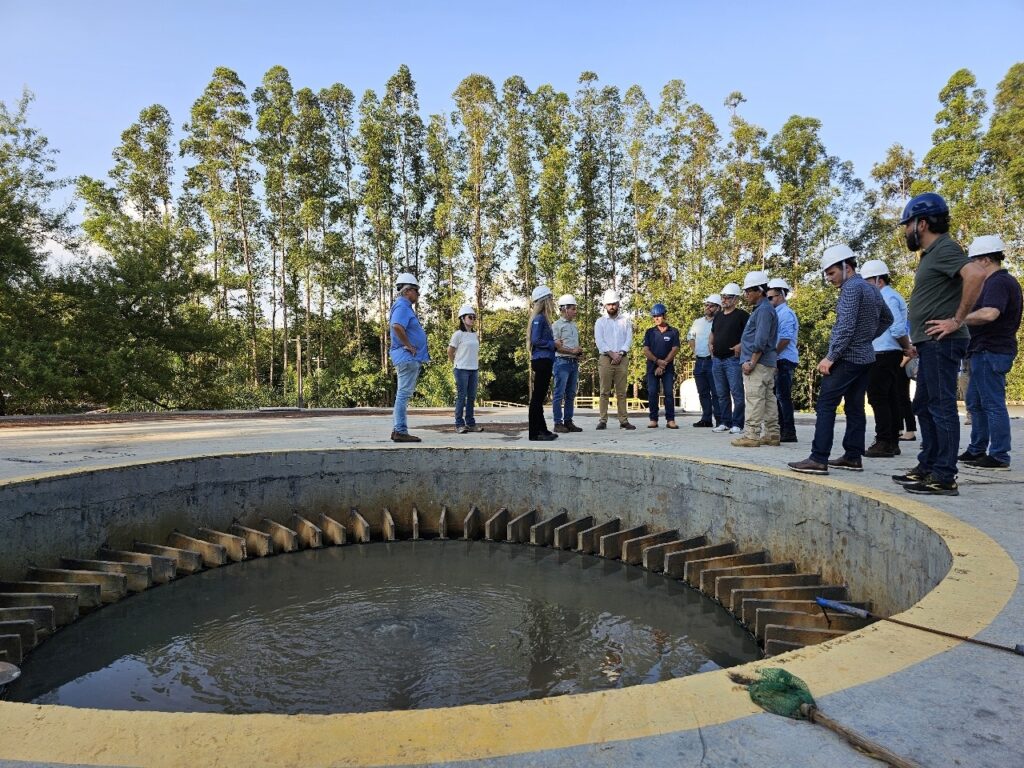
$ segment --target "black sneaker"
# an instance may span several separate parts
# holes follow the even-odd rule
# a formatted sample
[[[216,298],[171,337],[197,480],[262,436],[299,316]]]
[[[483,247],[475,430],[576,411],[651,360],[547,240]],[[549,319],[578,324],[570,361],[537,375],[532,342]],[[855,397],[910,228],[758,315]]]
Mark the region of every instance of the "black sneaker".
[[[603,421],[599,421],[599,422],[596,427],[596,430],[603,430],[607,429],[607,423]]]
[[[1000,462],[989,455],[984,455],[979,458],[972,461],[964,462],[969,466],[973,468],[996,470],[1010,470],[1009,463]]]
[[[891,479],[895,482],[902,485],[917,483],[921,482],[929,478],[929,473],[925,471],[922,467],[918,466],[901,475],[892,475]]]
[[[850,458],[843,456],[837,459],[830,459],[827,465],[831,468],[839,468],[852,471],[863,471],[862,461],[858,458]]]
[[[693,427],[698,428],[710,428],[714,425],[709,421],[705,421],[701,420],[692,424]]]
[[[620,429],[631,431],[636,429],[636,427],[627,421],[620,423]]]
[[[961,453],[957,458],[959,462],[971,463],[987,455],[983,453],[979,454],[972,453],[969,449]]]
[[[584,430],[580,427],[578,427],[571,419],[567,421],[566,420],[565,425],[570,433],[574,433],[581,432]]]
[[[554,432],[559,433],[569,433],[570,429],[565,424],[561,423],[556,423],[554,427]]]
[[[910,493],[928,495],[959,496],[958,486],[955,480],[947,483],[937,481],[934,477],[930,476],[922,481],[903,485],[904,490]]]

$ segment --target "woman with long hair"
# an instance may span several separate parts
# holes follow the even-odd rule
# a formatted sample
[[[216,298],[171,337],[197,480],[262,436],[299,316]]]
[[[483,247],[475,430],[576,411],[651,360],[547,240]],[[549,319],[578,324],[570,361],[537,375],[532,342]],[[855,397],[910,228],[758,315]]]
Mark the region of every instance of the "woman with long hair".
[[[529,440],[548,441],[557,439],[558,435],[548,430],[544,414],[544,406],[551,380],[556,347],[551,326],[551,322],[556,312],[552,291],[546,286],[539,286],[533,292],[530,319],[526,334],[528,351],[530,355],[533,374],[533,388],[529,406]]]

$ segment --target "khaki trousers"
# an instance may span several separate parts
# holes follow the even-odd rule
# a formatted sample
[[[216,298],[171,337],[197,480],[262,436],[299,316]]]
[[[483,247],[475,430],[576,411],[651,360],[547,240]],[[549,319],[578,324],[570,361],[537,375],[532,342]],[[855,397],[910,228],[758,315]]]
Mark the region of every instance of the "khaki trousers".
[[[626,402],[628,377],[628,355],[624,355],[617,365],[613,365],[610,356],[603,354],[599,356],[599,384],[600,388],[599,417],[601,422],[607,422],[609,398],[613,390],[616,396],[617,416],[620,424],[627,422],[628,418]]]
[[[744,388],[744,395],[746,403],[745,428],[744,436],[751,439],[760,439],[762,435],[766,438],[778,438],[780,434],[777,403],[774,392],[775,369],[756,364],[750,374],[743,374]]]

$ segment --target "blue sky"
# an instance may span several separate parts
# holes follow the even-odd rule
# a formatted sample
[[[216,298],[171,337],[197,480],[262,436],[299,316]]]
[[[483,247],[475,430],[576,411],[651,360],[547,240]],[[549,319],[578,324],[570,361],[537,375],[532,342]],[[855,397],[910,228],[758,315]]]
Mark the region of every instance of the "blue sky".
[[[402,62],[408,64],[416,81],[424,114],[451,110],[450,94],[465,75],[480,71],[499,84],[512,73],[522,75],[532,89],[545,82],[573,93],[580,71],[594,70],[604,82],[625,88],[638,82],[654,103],[666,80],[684,79],[690,99],[710,110],[723,131],[728,127],[724,96],[738,89],[748,98],[742,114],[774,133],[791,114],[811,115],[823,121],[823,136],[830,153],[852,161],[863,179],[894,141],[902,142],[920,156],[929,148],[938,92],[957,68],[969,67],[991,96],[1011,64],[1023,58],[1024,1],[896,3],[888,2],[623,2],[318,2],[45,2],[41,0],[0,0],[0,99],[11,105],[26,85],[37,95],[31,120],[60,151],[60,173],[104,176],[111,164],[110,153],[141,108],[158,101],[167,107],[179,127],[217,65],[236,69],[251,91],[272,64],[289,69],[294,86],[319,88],[340,80],[360,95],[367,87],[379,90]]]

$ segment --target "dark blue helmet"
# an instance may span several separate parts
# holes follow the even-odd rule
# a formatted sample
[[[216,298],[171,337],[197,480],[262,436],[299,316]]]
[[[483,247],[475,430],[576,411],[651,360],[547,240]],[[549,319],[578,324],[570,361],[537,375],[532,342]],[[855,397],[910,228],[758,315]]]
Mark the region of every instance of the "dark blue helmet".
[[[915,219],[948,214],[949,208],[945,200],[935,192],[926,192],[913,197],[906,205],[899,223],[903,225]]]
[[[651,317],[660,316],[665,316],[667,313],[667,309],[665,305],[661,303],[657,303],[652,307],[651,312]]]

